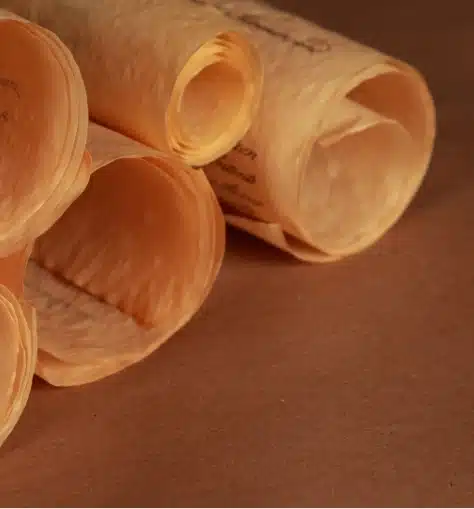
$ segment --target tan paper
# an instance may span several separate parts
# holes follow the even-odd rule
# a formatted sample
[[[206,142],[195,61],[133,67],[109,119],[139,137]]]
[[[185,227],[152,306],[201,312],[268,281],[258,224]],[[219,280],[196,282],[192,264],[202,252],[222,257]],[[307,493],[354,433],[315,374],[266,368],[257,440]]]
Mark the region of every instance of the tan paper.
[[[220,200],[229,206],[227,221],[291,253],[298,258],[310,261],[333,260],[359,251],[371,245],[387,231],[402,214],[422,182],[430,160],[435,132],[434,106],[425,82],[417,71],[403,63],[294,16],[252,1],[194,0],[198,4],[213,4],[218,12],[246,27],[251,41],[257,46],[263,62],[265,78],[262,103],[251,130],[232,152],[205,169]]]
[[[87,102],[84,86],[79,70],[70,53],[55,35],[40,27],[0,9],[0,180],[0,256],[6,256],[20,249],[46,230],[85,187],[89,175],[88,162],[84,155],[88,121]]]
[[[259,101],[262,77],[260,62],[254,49],[238,31],[239,25],[214,10],[197,5],[191,0],[1,0],[0,4],[54,31],[71,49],[81,69],[87,88],[92,119],[155,148],[176,153],[189,165],[203,165],[221,156],[232,148],[248,129]]]
[[[35,370],[37,355],[36,312],[24,298],[23,280],[33,241],[53,224],[86,186],[90,171],[90,159],[85,151],[88,122],[88,114],[85,88],[78,68],[69,51],[54,34],[4,10],[0,10],[0,264],[0,329],[2,339],[0,377],[0,445],[6,439],[19,419],[28,399]]]
[[[30,263],[26,281],[26,296],[38,311],[39,345],[38,374],[53,385],[76,385],[94,381],[116,372],[148,355],[188,321],[198,309],[208,294],[220,267],[224,251],[225,223],[216,198],[203,172],[189,169],[176,160],[97,125],[90,124],[88,150],[91,154],[93,175],[86,190],[53,227],[36,241],[33,256],[37,264]]]

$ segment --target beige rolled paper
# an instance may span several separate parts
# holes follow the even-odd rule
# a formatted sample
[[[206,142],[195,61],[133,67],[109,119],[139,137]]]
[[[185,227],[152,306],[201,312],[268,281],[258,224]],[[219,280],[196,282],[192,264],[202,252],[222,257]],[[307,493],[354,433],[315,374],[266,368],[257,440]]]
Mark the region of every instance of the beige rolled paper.
[[[434,105],[425,81],[417,71],[408,65],[292,15],[252,1],[199,0],[200,3],[213,4],[218,12],[247,26],[249,38],[258,48],[264,67],[265,81],[261,106],[250,131],[231,153],[205,168],[219,199],[228,206],[227,221],[304,260],[312,261],[332,260],[358,252],[374,243],[397,221],[409,204],[420,185],[429,165],[435,134]]]
[[[176,159],[153,150],[107,129],[91,123],[87,150],[91,153],[93,174],[87,188],[50,230],[37,240],[33,254],[35,262],[29,264],[26,282],[26,296],[38,311],[39,348],[37,374],[52,384],[62,386],[88,383],[112,374],[144,358],[186,323],[197,311],[208,294],[219,270],[224,252],[225,223],[219,205],[204,173],[186,167]]]
[[[5,257],[30,243],[53,223],[86,186],[89,174],[88,159],[84,153],[88,122],[87,98],[80,72],[70,52],[54,33],[0,9],[0,182],[0,256]]]
[[[259,58],[253,47],[239,32],[239,24],[212,9],[201,6],[190,0],[1,0],[0,4],[54,31],[71,49],[80,67],[87,87],[91,116],[97,122],[153,147],[176,154],[190,165],[202,165],[216,159],[231,149],[248,129],[259,101],[262,82],[262,73]]]
[[[36,364],[37,352],[36,318],[34,309],[23,298],[23,282],[26,264],[30,253],[31,248],[25,248],[7,257],[0,260],[0,320],[1,342],[0,369],[0,446],[6,440],[17,423],[26,405],[30,392]]]

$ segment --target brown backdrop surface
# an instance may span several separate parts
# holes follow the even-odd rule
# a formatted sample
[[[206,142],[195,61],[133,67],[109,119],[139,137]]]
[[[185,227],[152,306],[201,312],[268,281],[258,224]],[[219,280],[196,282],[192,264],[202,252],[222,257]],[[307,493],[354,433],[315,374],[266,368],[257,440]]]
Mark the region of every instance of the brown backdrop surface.
[[[259,242],[232,230],[229,235],[229,249],[221,276],[208,302],[192,323],[145,362],[105,381],[77,389],[53,389],[37,381],[24,417],[0,453],[0,503],[6,505],[165,505],[169,506],[330,505],[474,505],[474,59],[474,11],[469,2],[395,1],[370,0],[319,2],[312,0],[274,0],[277,4],[417,65],[426,74],[438,104],[439,134],[429,177],[408,213],[382,241],[364,254],[330,266],[301,265]]]

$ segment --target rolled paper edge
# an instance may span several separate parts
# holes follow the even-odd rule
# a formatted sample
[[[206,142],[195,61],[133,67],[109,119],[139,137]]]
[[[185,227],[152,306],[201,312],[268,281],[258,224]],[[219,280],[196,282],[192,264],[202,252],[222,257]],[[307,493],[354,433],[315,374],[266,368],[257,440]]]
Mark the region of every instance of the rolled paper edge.
[[[2,285],[2,290],[15,312],[19,331],[19,339],[20,343],[19,348],[18,355],[24,355],[24,367],[21,373],[16,372],[16,378],[20,377],[17,384],[18,393],[12,396],[13,400],[10,408],[1,425],[0,434],[0,447],[4,443],[11,434],[22,415],[27,403],[30,394],[33,381],[36,364],[38,348],[36,321],[36,314],[34,309],[25,302],[16,298],[7,288]]]
[[[258,111],[263,91],[264,75],[263,64],[256,47],[244,32],[229,31],[217,33],[213,40],[205,41],[189,58],[179,74],[174,85],[166,114],[165,124],[166,128],[166,140],[170,151],[191,167],[200,167],[208,164],[223,156],[233,148],[249,131]],[[231,138],[225,130],[209,144],[203,147],[183,147],[184,153],[179,146],[181,141],[176,141],[173,134],[174,115],[170,116],[174,110],[174,105],[184,93],[186,88],[196,74],[191,71],[194,62],[205,48],[211,44],[218,48],[219,39],[225,37],[231,37],[233,46],[230,51],[239,51],[242,59],[246,63],[245,69],[239,68],[244,83],[244,95],[239,111],[233,119],[234,132]],[[227,48],[227,63],[233,63],[229,58],[229,48]],[[194,152],[186,154],[186,149],[192,148]],[[198,72],[204,70],[208,65],[204,65]]]
[[[274,223],[268,223],[239,216],[226,213],[225,218],[228,224],[234,227],[244,231],[284,251],[300,261],[310,263],[319,262],[323,262],[327,263],[339,260],[342,257],[325,253],[297,238],[290,235],[282,229],[281,225]]]

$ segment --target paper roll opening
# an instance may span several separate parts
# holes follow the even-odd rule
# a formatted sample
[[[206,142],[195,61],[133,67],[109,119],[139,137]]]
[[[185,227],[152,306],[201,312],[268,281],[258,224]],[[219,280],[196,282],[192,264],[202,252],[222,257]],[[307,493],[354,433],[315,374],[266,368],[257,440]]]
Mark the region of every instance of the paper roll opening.
[[[322,250],[332,255],[341,255],[370,243],[381,234],[381,224],[385,228],[398,214],[406,196],[406,185],[412,182],[413,157],[411,144],[407,133],[397,124],[381,123],[364,130],[344,137],[322,150],[317,144],[313,148],[302,187],[300,202],[307,215],[313,218],[311,232],[314,243]]]
[[[385,72],[364,81],[348,93],[348,98],[374,111],[383,116],[396,121],[407,130],[414,142],[414,148],[420,164],[417,173],[424,174],[426,170],[426,166],[431,156],[431,149],[433,144],[435,131],[435,121],[434,104],[426,84],[421,75],[414,69],[405,64],[397,62],[393,67],[385,66]]]
[[[263,72],[259,58],[255,49],[247,40],[237,33],[230,32],[221,34],[213,40],[206,43],[189,58],[177,79],[167,111],[168,143],[171,149],[190,165],[201,166],[209,163],[231,150],[249,129],[259,104],[263,80]]]
[[[363,82],[351,90],[344,100],[367,110],[372,117],[364,127],[364,120],[358,120],[360,125],[347,126],[347,133],[342,132],[336,141],[323,147],[316,143],[313,147],[301,188],[301,209],[305,217],[313,217],[307,227],[314,245],[331,255],[346,255],[369,246],[385,233],[403,213],[418,189],[426,172],[431,154],[434,135],[434,110],[428,90],[418,74],[410,69],[406,71],[384,66],[384,72]]]
[[[203,145],[211,144],[222,135],[229,126],[233,124],[240,113],[245,96],[245,85],[242,74],[225,62],[217,62],[206,67],[202,70],[188,83],[183,94],[179,118],[183,134],[190,144]]]
[[[194,171],[168,155],[154,150],[91,122],[87,147],[92,159],[92,174],[85,190],[48,231],[36,240],[25,283],[25,296],[38,311],[38,328],[40,340],[37,374],[53,385],[64,386],[86,384],[113,374],[145,358],[188,322],[202,304],[214,281],[223,257],[225,224],[215,196],[203,172]]]
[[[92,295],[114,306],[135,319],[138,323],[150,326],[162,325],[174,320],[182,311],[181,303],[188,294],[188,284],[198,257],[199,239],[197,235],[196,217],[190,211],[189,205],[185,203],[186,196],[166,171],[158,171],[152,160],[138,159],[119,159],[94,173],[86,190],[51,229],[36,242],[34,257],[47,269]]]

